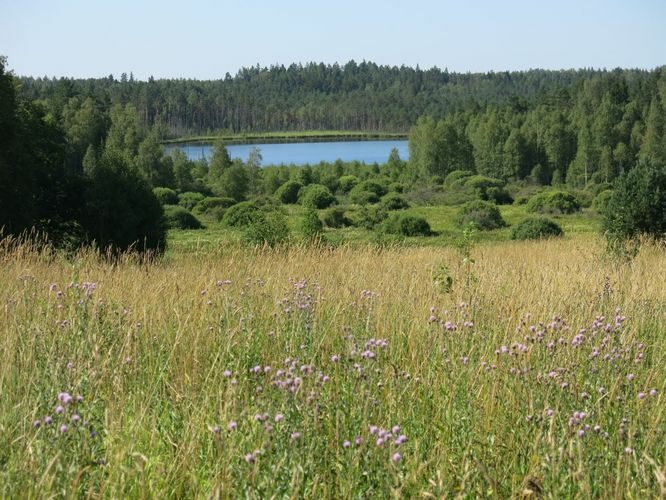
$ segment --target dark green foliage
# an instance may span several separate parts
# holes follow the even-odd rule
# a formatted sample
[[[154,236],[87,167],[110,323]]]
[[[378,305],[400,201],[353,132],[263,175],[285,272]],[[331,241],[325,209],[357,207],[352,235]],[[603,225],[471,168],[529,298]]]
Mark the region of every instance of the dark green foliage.
[[[512,204],[514,200],[507,190],[503,188],[495,187],[491,187],[486,190],[485,199],[494,203],[498,205],[503,205]]]
[[[338,180],[338,188],[341,193],[346,194],[350,192],[358,183],[359,185],[360,179],[353,175],[342,175]]]
[[[223,217],[224,224],[230,227],[245,227],[262,218],[263,215],[257,206],[250,202],[242,202],[228,208]]]
[[[275,211],[267,213],[257,211],[253,219],[245,228],[243,234],[244,240],[251,245],[274,247],[287,243],[290,236],[290,232],[285,215],[280,211]]]
[[[388,211],[380,205],[373,205],[371,206],[364,205],[348,210],[345,214],[352,226],[361,227],[369,230],[373,229],[383,222],[388,216]]]
[[[229,208],[237,203],[232,198],[224,197],[207,197],[200,200],[194,208],[195,213],[205,213],[213,209],[218,208]]]
[[[458,183],[464,183],[466,179],[474,175],[472,171],[466,170],[454,170],[447,175],[444,180],[444,186],[451,186]]]
[[[386,233],[404,236],[428,236],[432,234],[430,226],[426,220],[422,217],[403,213],[397,213],[390,216],[383,224],[383,228]]]
[[[596,212],[601,214],[605,213],[608,203],[613,194],[613,189],[607,189],[602,191],[595,197],[593,202],[592,207]]]
[[[404,209],[409,207],[408,202],[400,195],[394,192],[390,192],[385,195],[381,198],[381,204],[385,209],[390,211],[395,210],[399,210]]]
[[[195,206],[205,198],[204,194],[197,192],[185,192],[178,195],[178,205],[182,206],[188,210],[193,210]]]
[[[308,239],[315,239],[320,236],[323,232],[323,223],[319,218],[316,209],[308,209],[305,214],[302,218],[300,222],[300,230],[303,235]]]
[[[172,189],[164,187],[157,187],[152,190],[155,196],[162,205],[174,205],[178,204],[179,199],[177,193]]]
[[[634,239],[641,235],[662,240],[666,235],[666,166],[660,162],[656,164],[645,161],[619,178],[603,212],[604,217],[603,228],[610,242],[630,240]]]
[[[463,204],[459,210],[456,222],[459,226],[463,227],[467,226],[472,222],[478,230],[491,230],[500,228],[506,225],[497,206],[491,202],[480,200],[475,200]]]
[[[117,251],[133,250],[142,251],[159,251],[164,249],[166,241],[162,207],[150,188],[147,182],[137,170],[129,165],[122,154],[107,150],[100,159],[98,164],[91,174],[87,186],[85,196],[87,200],[82,224],[88,235],[88,240],[95,243],[99,249],[111,248]]]
[[[511,235],[511,239],[516,240],[541,239],[562,236],[563,232],[560,226],[555,222],[550,219],[543,217],[531,217],[521,221],[512,228]]]
[[[297,181],[291,180],[286,182],[279,187],[275,193],[275,195],[282,203],[287,204],[294,204],[298,202],[299,192],[304,185]]]
[[[555,214],[569,214],[574,213],[580,210],[580,205],[575,196],[570,193],[559,191],[544,191],[532,197],[527,204],[527,211],[532,213]]]
[[[299,196],[299,201],[301,205],[310,208],[320,209],[327,208],[336,202],[336,199],[327,187],[319,184],[310,184],[300,189]]]
[[[389,184],[388,188],[389,192],[404,193],[407,189],[406,185],[402,183],[398,182],[394,182],[390,184]]]
[[[326,226],[330,228],[340,228],[352,225],[352,221],[346,216],[346,209],[343,207],[332,207],[324,212],[323,217],[323,221]]]
[[[373,180],[365,180],[356,185],[349,193],[350,199],[355,203],[363,205],[366,204],[379,202],[380,198],[385,195],[388,191],[387,187]]]
[[[166,226],[170,229],[198,229],[202,228],[200,221],[190,212],[181,206],[175,205],[166,205],[164,208],[164,215]]]

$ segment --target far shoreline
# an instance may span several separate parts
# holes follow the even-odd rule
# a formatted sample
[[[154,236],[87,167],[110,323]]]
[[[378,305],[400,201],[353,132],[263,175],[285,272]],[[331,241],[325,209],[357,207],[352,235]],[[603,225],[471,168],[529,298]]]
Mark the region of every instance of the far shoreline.
[[[161,141],[163,145],[184,144],[213,143],[220,140],[227,144],[286,143],[309,142],[335,142],[377,140],[399,140],[408,138],[407,133],[346,131],[290,131],[288,132],[268,132],[246,133],[211,135],[187,136],[173,139],[169,139]]]

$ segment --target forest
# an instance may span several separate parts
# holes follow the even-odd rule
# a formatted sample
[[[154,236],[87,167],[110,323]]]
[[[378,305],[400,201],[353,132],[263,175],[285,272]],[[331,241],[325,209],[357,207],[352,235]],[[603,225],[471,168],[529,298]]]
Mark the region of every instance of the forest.
[[[659,177],[666,160],[666,69],[543,71],[468,74],[350,62],[342,66],[317,64],[245,68],[218,81],[133,79],[133,75],[83,80],[16,77],[0,62],[0,87],[2,94],[0,153],[0,224],[7,235],[40,230],[58,245],[96,244],[102,247],[163,249],[168,227],[197,225],[192,214],[219,221],[231,206],[245,202],[268,211],[293,203],[319,210],[333,207],[338,216],[320,213],[321,218],[339,219],[328,226],[355,225],[373,229],[386,226],[390,211],[416,205],[461,204],[477,201],[501,205],[546,189],[576,198],[576,204],[588,208],[599,194],[599,206],[606,206],[617,179],[644,172]],[[165,157],[162,144],[165,139],[203,133],[301,131],[330,129],[409,133],[410,160],[405,162],[393,153],[385,165],[323,164],[303,168],[263,166],[259,150],[247,162],[233,161],[220,141],[211,160],[192,162],[179,152]],[[641,209],[647,233],[662,234],[657,218],[648,214],[660,210],[660,197]]]

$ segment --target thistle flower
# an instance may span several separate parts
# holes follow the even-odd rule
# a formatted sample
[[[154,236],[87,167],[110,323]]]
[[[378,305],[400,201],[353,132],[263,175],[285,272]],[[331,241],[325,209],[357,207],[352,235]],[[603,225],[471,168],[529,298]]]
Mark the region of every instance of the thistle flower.
[[[395,463],[397,463],[401,461],[402,457],[402,455],[398,452],[397,452],[392,455],[392,461]]]

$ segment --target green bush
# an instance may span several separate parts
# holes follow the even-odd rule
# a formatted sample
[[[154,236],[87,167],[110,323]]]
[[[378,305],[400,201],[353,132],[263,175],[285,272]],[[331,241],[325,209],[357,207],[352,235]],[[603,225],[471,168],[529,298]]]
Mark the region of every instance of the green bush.
[[[580,208],[587,208],[591,207],[595,196],[593,192],[585,190],[577,190],[572,192]]]
[[[388,191],[387,187],[380,183],[373,180],[366,180],[356,185],[349,193],[351,200],[355,203],[360,204],[377,203]]]
[[[390,211],[395,210],[399,210],[404,209],[409,207],[408,203],[402,196],[397,193],[393,192],[389,192],[381,198],[381,204],[385,209]]]
[[[361,227],[370,230],[375,228],[387,218],[388,212],[380,205],[366,206],[368,205],[361,205],[347,211],[346,215],[351,223],[350,225],[357,227]]]
[[[223,220],[224,224],[230,227],[246,227],[258,220],[263,216],[257,206],[250,202],[241,202],[229,208],[225,213],[222,220]]]
[[[609,201],[613,193],[613,189],[606,189],[608,190],[601,191],[595,198],[592,205],[593,209],[598,213],[603,214],[607,207]]]
[[[359,185],[360,179],[353,175],[343,175],[338,180],[338,189],[341,193],[346,194],[350,192],[358,183]]]
[[[323,221],[326,226],[330,228],[340,228],[352,225],[352,221],[346,216],[346,209],[343,207],[333,207],[324,212],[323,217]]]
[[[315,239],[320,236],[323,232],[323,223],[319,218],[316,209],[308,209],[303,217],[300,222],[300,228],[301,232],[306,238],[311,239]]]
[[[205,196],[198,192],[185,192],[178,195],[178,205],[182,206],[188,210],[192,210],[197,204],[205,198]]]
[[[640,235],[662,240],[666,235],[666,165],[659,163],[642,162],[638,165],[617,179],[616,184],[603,212],[604,218],[603,227],[610,244],[636,239]]]
[[[174,205],[178,204],[178,196],[176,192],[172,189],[164,187],[155,187],[152,191],[156,198],[157,198],[161,205]]]
[[[207,197],[202,200],[195,206],[193,211],[198,214],[206,214],[214,210],[219,209],[225,209],[230,207],[236,204],[235,200],[231,198],[225,197]]]
[[[172,229],[198,229],[202,228],[200,221],[190,212],[183,207],[176,205],[164,205],[164,217],[167,228]]]
[[[444,186],[452,186],[455,184],[463,184],[466,179],[474,175],[473,172],[465,170],[454,170],[447,175],[444,180]]]
[[[562,236],[563,232],[560,226],[555,222],[550,219],[543,217],[531,217],[523,220],[512,228],[511,235],[511,239],[516,240],[541,239]]]
[[[580,205],[575,196],[570,193],[559,191],[544,191],[532,197],[528,202],[526,207],[527,211],[533,213],[556,214],[569,214],[574,213],[580,210]]]
[[[481,198],[490,201],[498,205],[512,204],[514,200],[507,190],[504,188],[495,187],[491,187],[486,190],[485,198]]]
[[[459,210],[456,221],[459,226],[464,227],[473,222],[478,230],[491,230],[500,228],[506,225],[497,206],[491,202],[480,200],[476,200],[465,203]]]
[[[405,192],[407,188],[406,188],[405,184],[398,182],[394,182],[388,185],[389,192],[403,193]]]
[[[319,209],[327,208],[335,203],[336,199],[327,187],[320,184],[311,184],[300,189],[299,196],[299,201],[304,207]]]
[[[282,203],[287,204],[294,204],[298,202],[299,192],[304,185],[299,182],[294,180],[290,180],[281,185],[276,191],[275,195]]]
[[[290,232],[285,215],[279,211],[275,211],[268,213],[257,211],[253,219],[245,228],[243,233],[243,237],[246,242],[253,245],[275,247],[289,241]]]
[[[428,236],[432,234],[430,226],[426,220],[422,217],[403,213],[396,213],[389,217],[384,223],[384,231],[389,234],[394,234],[404,236]]]

